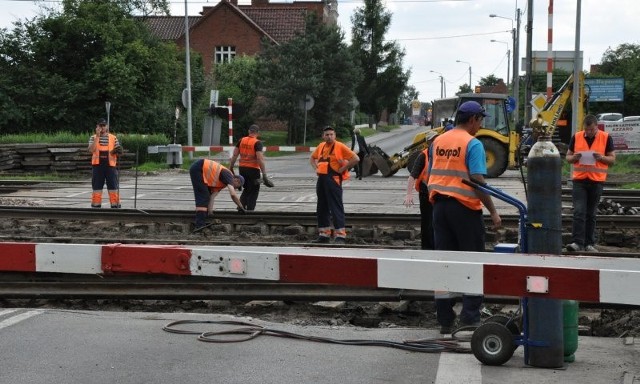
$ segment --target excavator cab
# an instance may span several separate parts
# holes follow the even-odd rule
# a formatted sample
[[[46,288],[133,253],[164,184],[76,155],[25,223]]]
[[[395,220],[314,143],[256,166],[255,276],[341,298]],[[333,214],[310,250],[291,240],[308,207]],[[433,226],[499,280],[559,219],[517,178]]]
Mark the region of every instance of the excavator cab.
[[[495,93],[465,93],[458,96],[458,106],[467,101],[476,101],[485,108],[487,115],[483,120],[483,124],[476,136],[482,143],[486,152],[487,177],[492,178],[500,176],[508,168],[514,168],[517,164],[515,155],[519,142],[519,134],[512,129],[509,123],[509,116],[507,107],[508,99],[507,95]]]

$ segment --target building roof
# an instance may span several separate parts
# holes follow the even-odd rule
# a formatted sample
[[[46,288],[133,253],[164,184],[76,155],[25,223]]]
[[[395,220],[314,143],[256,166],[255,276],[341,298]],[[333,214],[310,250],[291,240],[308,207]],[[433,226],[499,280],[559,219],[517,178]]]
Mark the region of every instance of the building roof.
[[[247,7],[241,6],[240,9],[243,12],[259,26],[277,42],[280,43],[285,42],[293,38],[295,34],[304,31],[305,21],[305,16],[308,10],[298,7],[278,8],[256,7]]]
[[[190,30],[204,18],[211,14],[214,8],[224,5],[232,7],[246,18],[248,22],[254,24],[261,29],[266,35],[270,37],[278,43],[285,42],[293,38],[295,34],[304,30],[306,9],[299,7],[267,7],[245,6],[236,6],[227,2],[221,2],[215,7],[205,7],[202,16],[189,16],[189,22]],[[141,18],[149,27],[154,34],[163,40],[179,40],[184,34],[184,16],[146,16]]]
[[[154,35],[163,40],[176,40],[183,36],[185,31],[184,24],[185,19],[184,16],[145,16],[141,18],[148,26]],[[190,29],[202,17],[200,16],[188,16]]]

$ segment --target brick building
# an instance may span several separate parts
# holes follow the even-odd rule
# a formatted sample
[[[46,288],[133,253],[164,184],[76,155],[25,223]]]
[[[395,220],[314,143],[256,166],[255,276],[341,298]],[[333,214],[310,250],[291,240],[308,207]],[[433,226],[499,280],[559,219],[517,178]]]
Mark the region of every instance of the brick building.
[[[261,40],[265,39],[274,44],[280,44],[286,42],[304,30],[305,16],[311,12],[316,13],[321,20],[328,24],[337,22],[337,0],[303,1],[295,1],[291,3],[271,3],[267,0],[252,0],[246,4],[239,4],[238,0],[221,0],[217,5],[203,8],[200,16],[189,16],[189,44],[192,50],[201,54],[206,72],[210,73],[213,65],[228,61],[237,55],[254,55],[261,51]],[[174,41],[181,47],[185,46],[184,16],[146,16],[144,20],[156,36],[164,40]]]

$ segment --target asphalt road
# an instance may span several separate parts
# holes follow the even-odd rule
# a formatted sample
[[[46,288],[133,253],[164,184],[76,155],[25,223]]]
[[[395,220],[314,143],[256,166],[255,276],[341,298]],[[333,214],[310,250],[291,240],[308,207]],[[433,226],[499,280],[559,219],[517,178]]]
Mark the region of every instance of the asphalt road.
[[[433,383],[437,384],[460,383],[564,383],[568,384],[601,383],[617,383],[630,384],[640,382],[640,347],[637,341],[617,339],[589,338],[581,337],[575,361],[559,369],[532,368],[524,365],[522,346],[505,365],[496,367],[483,366],[469,353],[421,353],[374,346],[348,346],[269,336],[262,336],[250,341],[238,343],[209,343],[198,341],[195,336],[163,332],[162,327],[175,320],[228,321],[247,321],[271,328],[309,336],[349,339],[397,341],[438,337],[435,330],[396,328],[369,329],[338,326],[306,326],[291,324],[274,324],[254,319],[234,318],[227,315],[179,313],[102,312],[34,309],[0,309],[0,338],[2,342],[2,358],[0,362],[0,383],[40,384],[59,383],[123,384],[162,383],[198,384],[205,383],[249,384],[279,383],[283,384],[306,383]],[[215,324],[199,324],[180,327],[201,332],[229,329]]]

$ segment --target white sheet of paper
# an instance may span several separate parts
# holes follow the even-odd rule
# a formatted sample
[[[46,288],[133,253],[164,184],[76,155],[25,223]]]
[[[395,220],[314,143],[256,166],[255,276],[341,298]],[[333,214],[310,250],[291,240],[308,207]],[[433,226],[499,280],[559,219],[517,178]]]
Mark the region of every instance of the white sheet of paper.
[[[580,164],[587,165],[595,165],[596,161],[595,157],[594,156],[595,151],[584,151],[580,152],[581,153],[581,157],[579,161]]]

